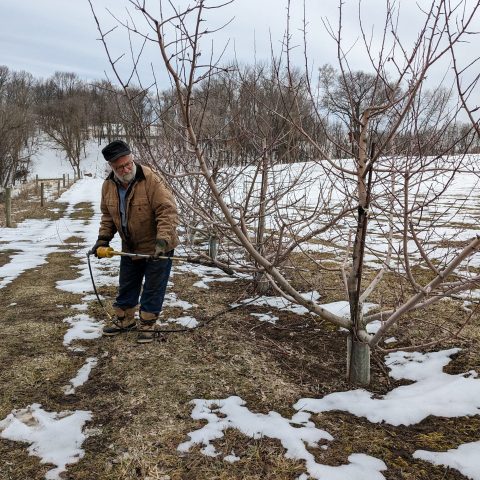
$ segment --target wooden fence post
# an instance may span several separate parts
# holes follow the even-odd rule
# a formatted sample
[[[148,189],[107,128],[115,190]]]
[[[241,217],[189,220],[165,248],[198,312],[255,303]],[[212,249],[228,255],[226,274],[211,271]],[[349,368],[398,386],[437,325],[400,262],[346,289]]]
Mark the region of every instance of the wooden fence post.
[[[61,184],[60,179],[57,182],[57,195],[59,198],[60,194]]]
[[[12,228],[11,215],[11,187],[6,187],[5,192],[5,205],[6,223],[6,227]]]
[[[68,173],[67,175],[67,185],[69,188],[70,184],[70,178]]]
[[[38,174],[36,174],[35,185],[35,193],[37,196],[38,192],[38,183],[39,181]]]
[[[41,185],[41,200],[40,204],[42,208],[43,207],[45,202],[44,195],[45,191],[44,193],[44,182],[41,182],[40,187]]]
[[[66,186],[66,181],[65,174],[63,174],[63,188],[67,187]]]

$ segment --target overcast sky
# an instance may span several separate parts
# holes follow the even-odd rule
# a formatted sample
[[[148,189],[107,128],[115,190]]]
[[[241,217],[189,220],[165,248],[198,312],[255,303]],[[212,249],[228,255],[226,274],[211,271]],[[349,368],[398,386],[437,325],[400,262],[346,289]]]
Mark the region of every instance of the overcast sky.
[[[112,75],[103,47],[98,40],[99,36],[88,0],[0,0],[0,15],[2,26],[0,30],[0,62],[13,70],[25,70],[38,77],[48,77],[56,71],[74,71],[83,79],[101,79]],[[231,4],[207,14],[206,25],[217,27],[231,19],[231,23],[213,37],[214,48],[219,53],[228,41],[229,45],[224,58],[229,60],[235,56],[243,63],[253,63],[255,57],[260,60],[269,58],[270,40],[278,53],[286,25],[286,0],[236,0]],[[309,60],[317,66],[327,63],[335,63],[336,46],[326,33],[323,22],[326,18],[336,28],[338,21],[338,0],[306,0]],[[368,69],[365,55],[361,51],[362,42],[359,36],[357,0],[344,0],[344,27],[343,36],[346,48],[353,46],[349,58],[353,69]],[[422,16],[415,0],[402,0],[399,30],[402,41],[409,45],[415,38]],[[368,31],[373,33],[373,45],[377,44],[382,31],[386,0],[363,0],[361,17]],[[106,10],[107,7],[122,20],[127,19],[127,0],[91,0],[105,31],[115,25],[115,21]],[[119,28],[109,36],[113,55],[128,54],[121,62],[122,73],[126,74],[129,63],[128,36],[124,29]],[[303,0],[291,0],[293,44],[300,45],[303,10]],[[166,85],[165,69],[160,65],[158,53],[153,47],[148,50],[141,68],[145,76],[150,75],[150,64],[154,63],[155,75]],[[295,60],[300,66],[302,62],[302,46],[296,48]],[[478,50],[471,45],[464,49],[465,61],[469,54]],[[154,11],[158,10],[158,0],[148,0]],[[184,0],[174,0],[175,5],[189,3]],[[474,47],[478,47],[479,41],[475,39]],[[134,9],[128,7],[136,19]],[[425,5],[429,0],[418,0]]]

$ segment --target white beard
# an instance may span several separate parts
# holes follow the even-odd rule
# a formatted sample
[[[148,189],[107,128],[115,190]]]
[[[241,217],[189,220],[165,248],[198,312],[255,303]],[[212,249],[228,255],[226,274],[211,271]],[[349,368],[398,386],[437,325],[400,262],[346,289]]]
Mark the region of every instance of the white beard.
[[[114,171],[114,174],[118,180],[119,180],[123,183],[130,183],[135,177],[137,168],[135,163],[133,163],[131,172],[121,175]]]

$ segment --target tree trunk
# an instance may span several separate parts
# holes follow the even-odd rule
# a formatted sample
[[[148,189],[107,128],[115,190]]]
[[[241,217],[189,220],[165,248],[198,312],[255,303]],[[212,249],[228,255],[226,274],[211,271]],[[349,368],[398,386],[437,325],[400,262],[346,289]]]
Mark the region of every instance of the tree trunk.
[[[270,283],[268,279],[263,272],[256,272],[254,275],[254,283],[255,293],[259,295],[266,295],[270,290]]]
[[[267,142],[266,138],[262,138],[262,147],[263,151],[262,156],[261,179],[259,195],[259,205],[258,220],[256,234],[256,248],[261,255],[265,255],[265,247],[264,243],[265,239],[266,223],[266,202],[268,187],[268,167],[267,146]],[[263,272],[257,272],[254,276],[255,293],[264,295],[270,290],[270,284]],[[258,268],[258,263],[256,263],[256,267]]]
[[[209,237],[208,254],[212,259],[212,260],[216,260],[218,251],[219,241],[218,237],[212,235]]]
[[[370,382],[370,346],[367,344],[355,338],[352,333],[350,333],[347,340],[347,378],[350,383],[358,385],[368,385]]]

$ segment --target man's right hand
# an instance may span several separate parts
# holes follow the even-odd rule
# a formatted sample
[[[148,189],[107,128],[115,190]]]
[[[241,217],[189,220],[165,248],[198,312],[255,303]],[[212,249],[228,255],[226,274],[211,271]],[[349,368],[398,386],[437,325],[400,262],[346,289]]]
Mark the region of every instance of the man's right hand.
[[[109,246],[109,242],[106,240],[97,239],[96,243],[95,244],[91,249],[89,252],[89,254],[93,254],[95,257],[99,258],[97,254],[97,249],[100,247],[107,247]]]

